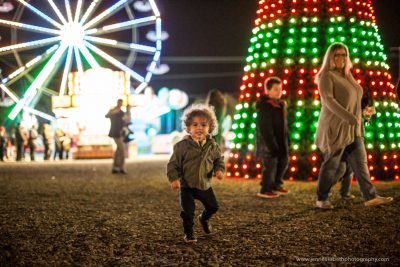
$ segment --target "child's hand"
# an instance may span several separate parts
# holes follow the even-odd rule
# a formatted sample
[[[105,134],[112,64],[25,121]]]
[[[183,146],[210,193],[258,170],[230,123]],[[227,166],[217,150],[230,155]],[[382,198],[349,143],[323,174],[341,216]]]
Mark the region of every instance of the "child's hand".
[[[176,191],[177,190],[180,188],[180,181],[178,180],[173,180],[175,181],[171,182],[171,188]]]
[[[214,175],[216,178],[220,180],[224,178],[224,173],[223,172],[219,170],[220,171],[217,171]]]

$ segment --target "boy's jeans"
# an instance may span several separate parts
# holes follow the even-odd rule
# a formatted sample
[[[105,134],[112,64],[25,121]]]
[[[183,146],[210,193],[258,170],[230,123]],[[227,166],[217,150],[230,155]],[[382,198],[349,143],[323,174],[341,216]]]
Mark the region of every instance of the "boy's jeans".
[[[327,200],[330,191],[332,187],[337,181],[339,175],[338,172],[343,171],[343,167],[345,166],[347,161],[353,171],[359,185],[363,198],[367,201],[376,197],[376,190],[370,181],[370,175],[368,170],[366,150],[365,151],[364,142],[362,137],[355,137],[354,142],[346,147],[332,153],[324,153],[324,159],[319,174],[317,188],[317,197],[319,201],[323,201]]]
[[[211,187],[207,190],[202,190],[194,188],[180,188],[180,203],[182,210],[180,215],[183,221],[183,225],[185,234],[192,234],[193,230],[195,211],[195,199],[199,200],[204,206],[204,210],[202,211],[201,216],[202,220],[209,220],[213,214],[215,214],[219,208],[219,206],[214,193]]]
[[[267,155],[263,157],[263,166],[262,175],[261,188],[260,193],[272,192],[274,190],[281,188],[283,184],[283,178],[288,167],[289,158],[288,155],[281,155],[277,156]]]

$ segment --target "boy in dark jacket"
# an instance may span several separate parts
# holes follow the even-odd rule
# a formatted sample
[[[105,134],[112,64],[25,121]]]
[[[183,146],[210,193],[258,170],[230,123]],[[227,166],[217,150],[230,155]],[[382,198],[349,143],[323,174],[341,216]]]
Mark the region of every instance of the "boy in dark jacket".
[[[288,167],[289,155],[289,137],[286,119],[285,106],[285,102],[280,100],[282,93],[282,87],[281,80],[276,77],[267,78],[264,85],[265,91],[265,95],[260,98],[256,105],[258,112],[257,118],[256,143],[256,153],[262,160],[263,164],[261,188],[257,196],[261,198],[275,198],[289,193],[289,190],[283,187],[283,177]]]
[[[185,235],[184,240],[191,243],[198,241],[193,234],[193,230],[195,211],[195,199],[200,200],[205,207],[198,219],[205,233],[210,235],[211,231],[208,221],[217,211],[219,206],[210,183],[212,177],[214,176],[219,179],[223,178],[225,169],[225,165],[219,145],[210,136],[215,135],[218,130],[218,123],[214,112],[208,105],[194,105],[185,110],[182,116],[182,127],[189,135],[185,136],[182,140],[175,144],[173,152],[167,166],[167,176],[171,184],[172,189],[176,190],[180,189],[181,216]]]

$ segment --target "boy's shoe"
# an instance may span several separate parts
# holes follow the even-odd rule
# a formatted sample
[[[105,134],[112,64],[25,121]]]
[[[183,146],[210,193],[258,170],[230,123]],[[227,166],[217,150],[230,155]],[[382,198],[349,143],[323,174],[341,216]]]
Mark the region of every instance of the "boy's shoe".
[[[196,243],[197,241],[196,237],[192,234],[186,234],[184,237],[184,241],[187,243]]]
[[[334,209],[334,207],[329,200],[322,201],[318,201],[317,199],[316,203],[316,207],[321,209],[325,209],[329,210],[330,209]]]
[[[271,198],[275,198],[279,197],[279,194],[272,192],[259,193],[261,192],[257,193],[257,197],[263,198],[267,198],[267,199]]]
[[[342,201],[343,200],[348,201],[355,199],[355,195],[351,194],[349,194],[345,196],[341,196]]]
[[[112,174],[120,173],[120,170],[116,168],[113,168],[112,170]]]
[[[279,188],[275,190],[273,190],[273,192],[279,195],[286,195],[290,193],[290,190],[287,189],[282,187],[283,188]]]
[[[199,215],[198,218],[198,220],[202,227],[204,232],[207,234],[211,234],[211,229],[210,225],[209,225],[207,220],[203,220],[201,217],[201,215]]]
[[[386,197],[376,196],[376,197],[368,201],[365,201],[364,204],[366,206],[374,206],[388,204],[392,202],[393,200],[393,198],[391,197]]]

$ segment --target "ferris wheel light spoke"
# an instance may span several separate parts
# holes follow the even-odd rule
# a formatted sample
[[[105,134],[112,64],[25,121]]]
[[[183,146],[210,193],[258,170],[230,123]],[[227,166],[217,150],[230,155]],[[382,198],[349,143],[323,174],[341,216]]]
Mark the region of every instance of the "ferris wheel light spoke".
[[[13,100],[16,104],[19,100],[18,97],[7,87],[3,84],[0,83],[0,88]]]
[[[0,55],[3,54],[5,54],[19,50],[26,49],[30,49],[38,47],[43,46],[56,42],[60,40],[60,37],[53,37],[49,38],[33,41],[25,43],[21,43],[4,47],[0,47]]]
[[[69,22],[73,22],[72,14],[71,10],[70,1],[68,0],[64,0],[65,5],[67,13],[68,21]]]
[[[76,9],[75,11],[75,15],[74,22],[77,23],[79,22],[79,18],[81,13],[83,1],[82,0],[78,0],[77,3]]]
[[[63,24],[67,24],[67,21],[66,20],[58,8],[55,4],[53,0],[48,0],[49,3],[53,9],[56,14],[59,18]]]
[[[157,18],[156,23],[156,46],[157,50],[159,50],[160,51],[162,47],[162,41],[161,43],[162,37],[162,32],[161,23],[161,19],[159,18]]]
[[[88,62],[91,67],[94,68],[99,68],[100,66],[93,56],[89,51],[86,46],[82,45],[78,45],[79,49],[82,53],[84,57]]]
[[[74,51],[76,63],[77,64],[77,68],[79,73],[83,73],[83,67],[81,59],[79,52],[79,50],[77,46],[74,46]]]
[[[23,107],[24,110],[37,116],[41,117],[46,120],[51,121],[55,120],[55,118],[54,117],[47,114],[43,112],[37,110],[30,107],[24,106],[26,107]]]
[[[142,91],[147,87],[148,83],[144,82],[140,84],[135,90],[135,94],[138,94]]]
[[[33,59],[28,62],[23,66],[12,73],[6,78],[4,78],[1,82],[7,85],[10,85],[16,81],[25,74],[29,72],[40,63],[42,62],[49,57],[49,56],[54,50],[58,48],[58,44],[56,44],[41,55],[37,56]]]
[[[65,90],[67,82],[68,75],[71,69],[72,55],[73,46],[69,46],[67,54],[66,64],[65,62],[64,70],[60,87],[59,95],[62,96],[65,94]]]
[[[0,24],[8,25],[14,27],[14,28],[18,28],[24,30],[36,32],[39,32],[47,34],[59,35],[60,33],[60,31],[59,30],[55,30],[48,28],[38,26],[22,23],[15,22],[11,21],[5,20],[0,19]]]
[[[10,120],[14,120],[23,107],[29,105],[32,100],[36,94],[38,88],[42,87],[50,75],[55,69],[57,63],[61,58],[65,51],[67,47],[63,45],[63,46],[59,47],[50,59],[46,64],[39,74],[28,88],[25,93],[22,99],[18,102],[9,115]]]
[[[111,15],[123,8],[125,3],[129,3],[133,1],[134,0],[120,0],[109,8],[104,11],[98,15],[86,24],[85,23],[84,28],[85,30],[96,25],[97,24],[107,18]]]
[[[85,42],[86,46],[87,46],[93,51],[118,68],[126,72],[133,78],[140,82],[144,82],[144,78],[136,72],[131,69],[103,51],[95,46],[86,41]]]
[[[62,26],[62,25],[55,21],[51,18],[43,13],[39,10],[25,1],[23,0],[16,0],[28,8],[41,17],[53,25],[58,28],[61,28]]]
[[[135,50],[139,52],[151,54],[153,54],[158,50],[154,47],[143,45],[132,43],[119,42],[115,40],[106,38],[105,38],[86,36],[85,39],[86,40],[96,43],[113,47],[118,48],[120,48],[128,50]]]
[[[95,9],[97,6],[101,1],[102,0],[93,0],[91,4],[90,4],[88,8],[82,17],[82,18],[79,23],[82,24],[84,24],[86,21],[91,15],[95,10]]]
[[[97,28],[86,30],[85,33],[88,34],[97,35],[107,33],[124,30],[130,28],[134,27],[138,27],[148,25],[153,23],[158,19],[154,16],[148,16],[150,17],[146,17],[123,22],[110,25],[107,25],[101,28]]]
[[[149,2],[153,11],[155,15],[155,16],[160,17],[160,13],[154,1],[155,0],[149,0]]]

